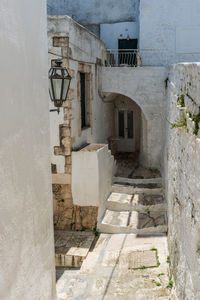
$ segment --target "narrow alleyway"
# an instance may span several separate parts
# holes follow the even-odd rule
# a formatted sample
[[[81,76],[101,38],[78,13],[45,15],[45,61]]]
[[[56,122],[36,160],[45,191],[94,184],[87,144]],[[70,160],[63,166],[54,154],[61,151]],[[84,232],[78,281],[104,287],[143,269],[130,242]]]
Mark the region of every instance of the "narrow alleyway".
[[[172,292],[173,284],[170,274],[169,267],[169,260],[167,244],[167,226],[166,203],[163,196],[162,183],[162,178],[151,178],[135,179],[114,177],[111,195],[107,199],[105,212],[97,227],[101,233],[97,242],[93,250],[89,252],[80,269],[57,269],[57,276],[58,277],[57,286],[59,300],[122,300],[163,300],[176,299]]]
[[[101,234],[94,250],[89,253],[80,270],[66,269],[57,282],[57,288],[59,300],[115,300],[113,299],[122,300],[161,300],[177,299],[171,293],[171,287],[172,283],[170,279],[169,272],[167,244],[167,240],[166,236],[138,236],[134,234]],[[59,268],[58,272],[62,271]]]

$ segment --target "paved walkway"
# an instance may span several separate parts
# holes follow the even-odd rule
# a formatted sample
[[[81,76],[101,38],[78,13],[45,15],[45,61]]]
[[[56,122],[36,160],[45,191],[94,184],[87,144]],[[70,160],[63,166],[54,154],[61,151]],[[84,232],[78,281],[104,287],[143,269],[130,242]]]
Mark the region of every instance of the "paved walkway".
[[[161,236],[152,236],[140,237],[134,234],[101,234],[95,247],[89,254],[79,270],[65,270],[62,275],[61,269],[57,271],[60,277],[57,282],[57,290],[59,300],[133,300],[176,300],[175,296],[172,295],[172,291],[168,285],[172,283],[169,278],[169,266],[167,262],[168,253],[167,248],[167,239],[165,235]],[[150,268],[147,266],[155,266]],[[156,252],[158,257],[156,259]]]

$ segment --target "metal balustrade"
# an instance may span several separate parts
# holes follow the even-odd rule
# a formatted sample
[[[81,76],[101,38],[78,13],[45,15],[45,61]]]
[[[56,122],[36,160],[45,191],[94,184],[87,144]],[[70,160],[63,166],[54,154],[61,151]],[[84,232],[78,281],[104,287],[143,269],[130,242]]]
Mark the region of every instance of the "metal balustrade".
[[[138,49],[116,49],[118,50],[111,49],[106,50],[105,66],[108,67],[136,67],[140,66],[140,58]]]

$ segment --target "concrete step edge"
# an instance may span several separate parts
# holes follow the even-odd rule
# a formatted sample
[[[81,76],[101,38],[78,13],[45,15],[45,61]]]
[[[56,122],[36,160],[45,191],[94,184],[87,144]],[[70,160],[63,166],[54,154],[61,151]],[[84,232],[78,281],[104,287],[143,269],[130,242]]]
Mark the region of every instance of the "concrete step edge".
[[[115,211],[131,211],[148,212],[146,211],[155,212],[167,212],[167,203],[151,205],[129,204],[121,204],[118,202],[110,201],[106,201],[105,205],[106,209],[107,209]]]
[[[157,183],[162,184],[162,179],[161,177],[157,178],[141,179],[123,178],[125,177],[113,177],[113,182],[117,183],[118,182],[130,183],[135,184],[149,184],[154,183],[152,184]]]
[[[121,193],[134,194],[139,194],[156,195],[163,195],[163,189],[161,188],[155,188],[151,189],[147,188],[135,188],[130,186],[126,186],[114,184],[113,186],[112,184],[112,188],[111,192]]]
[[[134,229],[127,226],[117,226],[99,223],[97,225],[97,230],[102,233],[111,233],[109,234],[115,233],[119,233],[117,234],[124,233],[143,234],[163,233],[167,233],[168,227],[167,225],[159,225],[161,226],[152,227],[141,229]]]

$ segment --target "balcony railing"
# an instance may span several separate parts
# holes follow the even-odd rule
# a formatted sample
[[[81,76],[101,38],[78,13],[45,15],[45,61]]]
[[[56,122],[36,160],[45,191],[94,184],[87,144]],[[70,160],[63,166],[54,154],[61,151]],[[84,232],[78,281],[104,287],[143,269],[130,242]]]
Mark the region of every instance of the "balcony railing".
[[[139,51],[136,49],[119,49],[115,50],[111,49],[106,50],[105,66],[108,67],[136,67],[140,66],[141,62],[139,54]]]

